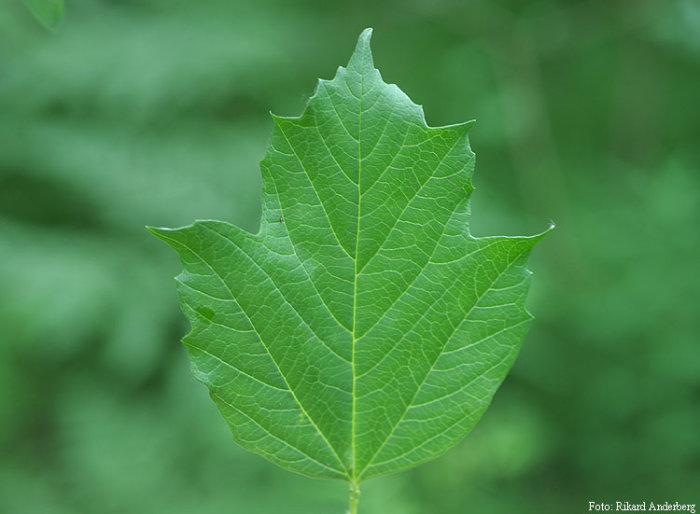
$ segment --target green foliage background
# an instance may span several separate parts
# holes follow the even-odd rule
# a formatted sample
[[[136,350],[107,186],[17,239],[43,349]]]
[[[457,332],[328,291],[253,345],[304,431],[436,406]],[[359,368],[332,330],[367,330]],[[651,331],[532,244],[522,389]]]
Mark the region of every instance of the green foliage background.
[[[147,513],[341,513],[346,506],[345,484],[298,477],[236,447],[206,392],[189,373],[185,348],[177,341],[188,329],[179,309],[172,279],[180,267],[174,254],[144,231],[144,224],[178,226],[199,218],[225,219],[255,231],[259,215],[259,169],[272,125],[267,113],[298,115],[319,77],[332,78],[337,65],[346,63],[361,28],[374,26],[374,58],[386,81],[396,83],[424,108],[431,126],[477,118],[470,140],[477,155],[472,230],[476,235],[536,233],[554,219],[559,227],[534,253],[530,267],[536,272],[529,304],[537,318],[514,368],[484,418],[466,440],[443,457],[414,471],[370,481],[363,488],[362,514],[586,512],[588,501],[700,501],[700,366],[699,325],[700,117],[696,103],[700,84],[700,7],[692,0],[553,1],[434,0],[329,2],[320,0],[251,2],[215,0],[68,1],[63,25],[56,35],[43,29],[19,0],[2,3],[0,18],[0,511],[16,514]]]

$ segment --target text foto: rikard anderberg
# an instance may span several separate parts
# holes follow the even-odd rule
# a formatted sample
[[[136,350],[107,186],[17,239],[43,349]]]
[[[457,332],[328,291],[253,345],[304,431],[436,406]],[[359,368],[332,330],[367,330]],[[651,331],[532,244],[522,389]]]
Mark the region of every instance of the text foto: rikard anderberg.
[[[637,503],[633,503],[626,501],[616,501],[614,507],[614,511],[683,511],[692,514],[696,513],[696,504],[683,504],[678,502],[670,503],[671,502],[656,503],[652,501],[647,505],[647,502]],[[593,502],[589,502],[589,511],[612,511],[612,504]]]

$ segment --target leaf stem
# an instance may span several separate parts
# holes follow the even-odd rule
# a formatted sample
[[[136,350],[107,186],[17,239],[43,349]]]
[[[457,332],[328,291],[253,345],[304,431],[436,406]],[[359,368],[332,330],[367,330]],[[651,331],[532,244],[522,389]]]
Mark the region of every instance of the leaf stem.
[[[360,494],[359,483],[355,480],[351,480],[349,484],[349,514],[357,514],[358,510],[358,506]]]

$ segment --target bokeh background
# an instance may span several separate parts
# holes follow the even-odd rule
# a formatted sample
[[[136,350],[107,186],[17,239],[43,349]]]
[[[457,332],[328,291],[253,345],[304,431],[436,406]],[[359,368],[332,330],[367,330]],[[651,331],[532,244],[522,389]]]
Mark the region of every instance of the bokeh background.
[[[178,307],[173,278],[180,266],[174,253],[146,232],[144,225],[180,226],[200,217],[228,220],[255,232],[259,221],[259,166],[272,126],[268,113],[298,115],[319,77],[331,78],[337,66],[346,63],[362,28],[373,25],[375,61],[387,81],[397,83],[424,108],[431,126],[477,118],[470,140],[477,154],[472,231],[477,235],[537,233],[554,220],[558,227],[534,252],[530,267],[536,273],[528,306],[537,317],[513,371],[471,435],[444,456],[417,469],[364,484],[362,514],[586,513],[589,501],[700,501],[700,215],[700,4],[694,0],[601,1],[509,0],[272,1],[212,0],[67,0],[65,20],[55,34],[41,26],[19,0],[5,0],[0,7],[0,512],[15,514],[239,513],[340,514],[346,507],[346,485],[296,476],[238,448],[206,392],[192,377],[180,338],[189,329]]]

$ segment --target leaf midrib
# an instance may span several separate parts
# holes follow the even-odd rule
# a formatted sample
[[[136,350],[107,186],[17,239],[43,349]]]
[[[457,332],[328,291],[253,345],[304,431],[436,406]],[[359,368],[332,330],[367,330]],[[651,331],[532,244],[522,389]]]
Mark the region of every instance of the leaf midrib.
[[[354,484],[357,478],[356,469],[356,370],[355,360],[357,336],[356,338],[357,318],[358,266],[358,259],[360,236],[360,230],[362,203],[362,123],[364,88],[365,60],[366,50],[363,46],[360,64],[360,89],[359,104],[358,127],[358,171],[357,186],[358,204],[356,234],[354,257],[353,313],[351,352],[352,396],[351,419],[351,468],[349,481]]]

